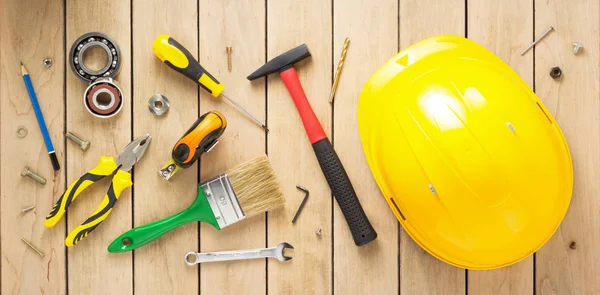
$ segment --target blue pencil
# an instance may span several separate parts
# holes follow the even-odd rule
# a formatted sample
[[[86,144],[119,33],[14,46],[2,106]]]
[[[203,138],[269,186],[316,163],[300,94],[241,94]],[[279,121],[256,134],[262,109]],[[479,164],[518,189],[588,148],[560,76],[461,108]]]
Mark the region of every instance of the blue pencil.
[[[21,62],[21,69],[23,77],[30,99],[32,103],[37,120],[50,158],[52,163],[53,169],[56,171],[60,170],[60,165],[55,152],[45,121],[38,102],[29,74]]]

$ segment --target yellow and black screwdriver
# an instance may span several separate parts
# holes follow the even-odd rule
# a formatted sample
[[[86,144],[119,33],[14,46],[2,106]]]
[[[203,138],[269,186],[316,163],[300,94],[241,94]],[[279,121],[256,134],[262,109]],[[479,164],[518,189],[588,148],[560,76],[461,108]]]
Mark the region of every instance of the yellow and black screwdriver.
[[[155,39],[152,47],[155,55],[171,68],[184,75],[197,83],[214,97],[222,96],[234,105],[248,117],[268,132],[267,127],[238,104],[223,93],[224,85],[222,84],[202,67],[189,51],[182,45],[168,35],[161,35]]]

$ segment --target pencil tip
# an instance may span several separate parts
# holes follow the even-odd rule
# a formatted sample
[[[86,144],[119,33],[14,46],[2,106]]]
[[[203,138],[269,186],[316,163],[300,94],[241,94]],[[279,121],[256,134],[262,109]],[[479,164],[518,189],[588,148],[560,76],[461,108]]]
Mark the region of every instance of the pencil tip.
[[[22,75],[28,74],[28,73],[24,66],[22,62],[21,63],[21,69]]]

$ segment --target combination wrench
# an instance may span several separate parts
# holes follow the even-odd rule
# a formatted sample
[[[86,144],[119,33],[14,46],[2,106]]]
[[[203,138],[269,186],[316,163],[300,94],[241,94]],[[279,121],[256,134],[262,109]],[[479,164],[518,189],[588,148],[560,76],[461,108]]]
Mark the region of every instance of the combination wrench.
[[[185,263],[189,266],[193,266],[199,263],[225,261],[265,258],[275,258],[282,262],[287,261],[292,259],[292,257],[288,257],[283,254],[283,249],[294,249],[294,247],[288,243],[285,242],[271,248],[264,248],[248,250],[227,251],[217,252],[197,253],[192,251],[185,254],[184,259]]]

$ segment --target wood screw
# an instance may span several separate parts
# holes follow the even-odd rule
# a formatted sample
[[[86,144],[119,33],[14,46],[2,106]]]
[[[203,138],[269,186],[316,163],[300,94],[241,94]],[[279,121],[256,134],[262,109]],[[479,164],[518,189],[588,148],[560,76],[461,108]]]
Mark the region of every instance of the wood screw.
[[[42,258],[46,255],[37,248],[33,245],[29,241],[22,237],[21,240],[28,246],[36,252],[38,253],[41,258]]]
[[[232,70],[232,62],[231,58],[232,52],[232,47],[226,47],[227,59],[228,67],[228,71],[231,72]]]

